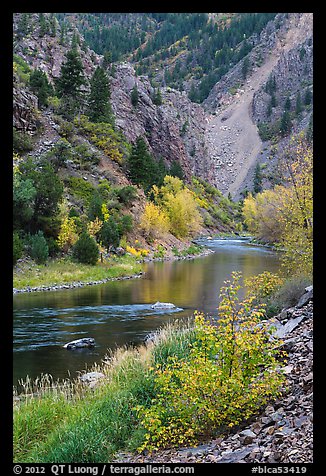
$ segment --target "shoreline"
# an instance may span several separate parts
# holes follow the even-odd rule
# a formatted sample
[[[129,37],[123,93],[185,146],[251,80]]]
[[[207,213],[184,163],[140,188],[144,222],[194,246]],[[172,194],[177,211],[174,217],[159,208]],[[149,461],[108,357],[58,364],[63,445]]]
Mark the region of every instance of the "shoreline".
[[[104,284],[111,281],[116,281],[132,279],[137,278],[142,278],[146,273],[142,271],[135,274],[125,276],[121,276],[110,278],[105,278],[101,280],[93,280],[85,282],[79,281],[73,281],[69,283],[65,283],[49,285],[45,284],[38,286],[34,286],[32,287],[28,286],[24,288],[13,288],[13,295],[26,293],[37,292],[54,291],[68,289],[74,289],[94,285]],[[163,258],[155,258],[145,259],[138,263],[163,262],[168,261],[187,260],[194,259],[198,257],[204,257],[215,252],[209,248],[205,248],[202,252],[193,255],[181,256],[167,256]]]

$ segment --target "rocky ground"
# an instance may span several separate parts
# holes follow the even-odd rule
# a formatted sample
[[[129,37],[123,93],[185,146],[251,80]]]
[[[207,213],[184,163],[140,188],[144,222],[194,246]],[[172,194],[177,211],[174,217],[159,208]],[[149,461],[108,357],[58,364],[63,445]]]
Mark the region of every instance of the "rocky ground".
[[[228,434],[195,447],[181,448],[158,451],[151,454],[138,454],[122,453],[118,454],[114,462],[132,463],[305,463],[311,463],[313,459],[313,374],[312,370],[313,362],[313,292],[311,286],[298,302],[295,307],[284,310],[271,321],[277,328],[277,333],[283,340],[282,346],[288,354],[288,359],[284,370],[287,376],[287,386],[284,390],[282,396],[268,405],[263,411],[240,428],[232,431]]]

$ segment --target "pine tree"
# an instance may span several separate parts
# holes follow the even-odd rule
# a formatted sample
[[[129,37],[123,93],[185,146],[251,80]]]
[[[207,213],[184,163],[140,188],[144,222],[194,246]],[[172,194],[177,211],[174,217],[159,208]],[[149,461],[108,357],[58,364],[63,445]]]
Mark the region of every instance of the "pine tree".
[[[36,68],[30,75],[29,82],[30,87],[33,92],[37,95],[38,99],[38,107],[47,106],[47,98],[52,95],[54,91],[52,86],[49,82],[47,78],[46,73]]]
[[[39,36],[42,37],[47,33],[48,29],[47,23],[43,13],[40,13],[39,16],[39,23],[40,27],[39,32]]]
[[[281,118],[280,129],[281,134],[282,136],[286,136],[290,131],[292,126],[291,119],[289,111],[284,111],[284,112]]]
[[[111,122],[112,124],[113,116],[111,106],[109,101],[110,97],[110,87],[108,78],[103,68],[101,67],[97,67],[91,79],[90,84],[91,88],[89,97],[88,102],[88,108],[89,110],[88,115],[89,119],[93,122]]]
[[[18,25],[18,32],[19,36],[24,36],[28,34],[30,30],[30,26],[29,22],[30,18],[30,14],[26,13],[22,13],[19,21],[17,27]]]
[[[301,97],[300,91],[299,91],[296,98],[296,107],[295,111],[297,116],[301,116],[300,115],[303,109]]]
[[[67,96],[71,96],[76,98],[81,95],[81,86],[85,84],[85,80],[84,76],[83,67],[79,54],[76,50],[71,50],[67,52],[66,59],[61,68],[60,76],[57,80],[57,92],[60,97]]]
[[[131,102],[133,106],[133,107],[137,107],[139,99],[139,95],[138,90],[136,84],[135,84],[131,92]]]
[[[104,56],[102,64],[103,69],[106,70],[108,67],[112,62],[112,53],[109,51],[105,51],[104,54]]]
[[[148,150],[147,144],[143,138],[139,136],[132,148],[132,151],[128,159],[129,173],[131,179],[133,183],[142,186],[145,192],[149,192],[153,184],[158,184],[162,181],[163,167],[158,164],[151,155]]]
[[[288,111],[291,109],[291,101],[289,97],[289,95],[286,99],[284,106],[284,109]]]
[[[253,182],[254,186],[254,192],[256,193],[260,193],[262,190],[262,183],[263,175],[261,169],[261,167],[259,163],[257,163],[255,169]]]
[[[56,35],[56,19],[53,13],[51,13],[50,18],[50,35],[53,37],[57,36]]]
[[[60,77],[56,81],[56,89],[58,97],[62,98],[62,113],[66,118],[70,119],[74,116],[75,112],[81,108],[82,96],[83,95],[81,87],[87,83],[84,76],[83,65],[76,49],[73,49],[67,52],[65,63],[61,67]]]
[[[158,105],[162,105],[162,97],[161,92],[159,88],[158,87],[154,94],[153,101],[154,104],[160,106]]]
[[[310,89],[308,88],[307,87],[305,94],[304,100],[304,104],[307,105],[311,104],[312,100],[312,93]]]
[[[176,160],[174,160],[171,164],[169,172],[169,175],[172,176],[180,178],[182,180],[184,179],[184,175],[183,170],[180,163]]]
[[[247,76],[249,71],[249,67],[250,65],[248,57],[246,56],[244,59],[242,67],[242,75],[243,79],[246,79]]]

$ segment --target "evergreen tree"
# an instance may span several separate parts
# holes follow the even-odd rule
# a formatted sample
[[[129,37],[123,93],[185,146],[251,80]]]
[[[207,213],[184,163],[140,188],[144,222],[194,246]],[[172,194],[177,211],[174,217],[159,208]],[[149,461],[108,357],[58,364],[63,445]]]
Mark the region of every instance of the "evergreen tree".
[[[108,67],[112,62],[112,55],[111,51],[105,51],[104,54],[104,56],[102,64],[103,69],[106,70]]]
[[[306,135],[307,141],[310,143],[314,142],[313,141],[313,114],[311,114],[307,130]]]
[[[180,178],[182,180],[184,179],[184,175],[180,162],[176,160],[174,160],[171,164],[169,172],[169,175],[172,176]]]
[[[110,251],[112,247],[113,248],[117,248],[119,245],[120,239],[119,228],[116,222],[112,216],[110,216],[108,220],[104,222],[100,231],[99,236],[100,239],[103,244],[108,251]]]
[[[160,106],[158,105],[162,105],[162,97],[161,92],[159,88],[158,87],[154,94],[153,101],[154,104]]]
[[[53,37],[57,36],[56,35],[56,19],[53,13],[51,13],[49,21],[50,23],[50,35]]]
[[[52,95],[53,95],[54,91],[52,86],[48,81],[46,73],[36,68],[30,75],[29,82],[30,87],[33,92],[37,95],[38,99],[38,105],[39,107],[43,106],[47,106],[47,98]]]
[[[39,36],[42,37],[47,33],[48,29],[47,23],[43,13],[40,13],[39,16]]]
[[[291,130],[292,124],[290,115],[289,111],[284,111],[284,112],[281,118],[280,127],[280,131],[282,136],[286,136]]]
[[[261,169],[261,167],[259,163],[257,163],[255,169],[253,182],[254,186],[254,192],[256,193],[260,193],[262,190],[262,183],[263,175]]]
[[[152,185],[160,183],[162,176],[162,170],[149,152],[145,141],[140,135],[132,147],[132,151],[128,159],[129,174],[133,183],[142,186],[145,192],[147,192],[151,189]]]
[[[291,107],[291,101],[289,95],[286,99],[284,106],[284,109],[288,111],[290,111]]]
[[[297,116],[300,116],[303,109],[301,97],[301,95],[300,91],[299,91],[296,98],[296,107],[295,112]]]
[[[73,50],[77,49],[77,48],[80,44],[80,39],[79,34],[75,31],[74,31],[71,42],[71,49]]]
[[[131,102],[133,106],[133,107],[137,107],[139,99],[139,95],[138,90],[136,84],[135,84],[131,92]]]
[[[110,87],[108,78],[103,68],[97,67],[91,79],[90,84],[91,88],[89,97],[88,102],[88,108],[89,110],[88,115],[89,119],[93,122],[112,122],[113,116],[111,106],[109,101],[110,97]]]
[[[244,59],[242,67],[242,75],[243,79],[247,79],[246,78],[248,74],[250,65],[248,57],[246,56]]]
[[[81,86],[86,84],[83,67],[80,57],[76,49],[72,49],[67,52],[66,59],[61,68],[60,76],[56,81],[56,87],[57,95],[63,99],[62,113],[68,118],[74,115],[75,111],[80,108],[82,97],[82,93]]]
[[[272,109],[274,106],[275,108],[277,104],[276,100],[276,97],[274,93],[272,93],[271,96],[271,105]]]
[[[47,242],[42,231],[39,230],[36,234],[29,237],[29,254],[34,261],[38,264],[44,264],[49,256],[49,250]]]
[[[85,264],[96,265],[99,257],[99,249],[97,244],[95,240],[86,232],[82,232],[79,238],[73,247],[73,256],[77,261]]]
[[[311,88],[307,88],[305,94],[304,100],[304,104],[307,105],[311,104],[312,100],[312,93],[310,89]]]
[[[18,35],[22,37],[27,35],[29,33],[30,29],[30,14],[26,13],[22,13],[19,21],[17,27],[18,25]]]

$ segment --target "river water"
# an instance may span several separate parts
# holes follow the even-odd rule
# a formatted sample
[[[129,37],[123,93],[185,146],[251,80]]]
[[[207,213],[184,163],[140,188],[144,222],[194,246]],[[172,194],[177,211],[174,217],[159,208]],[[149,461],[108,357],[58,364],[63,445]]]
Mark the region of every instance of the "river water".
[[[266,271],[277,272],[280,265],[278,255],[269,249],[252,245],[246,239],[226,240],[215,239],[200,241],[215,252],[210,255],[189,260],[145,263],[144,267],[145,277],[73,289],[54,291],[16,294],[13,298],[14,306],[13,379],[15,386],[20,379],[25,379],[27,375],[32,379],[46,373],[51,374],[56,379],[75,377],[79,372],[90,368],[95,362],[100,363],[110,349],[125,345],[142,343],[147,335],[161,327],[170,320],[192,316],[195,309],[213,316],[217,315],[218,298],[220,289],[226,279],[230,278],[232,271],[241,271],[244,278]],[[94,348],[71,351],[64,349],[63,344],[82,337],[93,337],[97,343]],[[172,311],[154,311],[150,306],[157,301],[174,303],[177,309]]]

